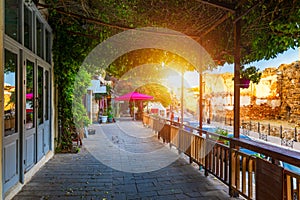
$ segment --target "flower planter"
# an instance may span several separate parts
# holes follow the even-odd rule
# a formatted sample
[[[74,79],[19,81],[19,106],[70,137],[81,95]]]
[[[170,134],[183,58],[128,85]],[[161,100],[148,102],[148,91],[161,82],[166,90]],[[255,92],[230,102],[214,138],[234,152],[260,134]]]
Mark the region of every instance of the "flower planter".
[[[11,128],[13,128],[14,130],[15,126],[15,118],[11,118],[10,120],[10,124]]]
[[[241,78],[240,81],[240,88],[249,88],[250,82],[250,80],[249,79]]]
[[[107,123],[107,120],[108,116],[101,116],[102,122],[103,123]]]
[[[5,130],[9,130],[13,127],[11,127],[10,119],[5,119],[4,125],[5,129]]]
[[[112,123],[113,122],[113,118],[111,117],[109,117],[108,120],[109,123]]]

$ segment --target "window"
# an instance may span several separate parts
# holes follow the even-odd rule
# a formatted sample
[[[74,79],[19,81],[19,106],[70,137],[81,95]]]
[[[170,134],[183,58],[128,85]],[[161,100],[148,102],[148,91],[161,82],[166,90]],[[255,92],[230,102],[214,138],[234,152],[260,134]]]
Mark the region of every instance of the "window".
[[[44,109],[44,86],[43,88],[44,84],[44,77],[43,68],[39,66],[38,69],[38,125],[43,124],[44,120],[43,114],[44,112],[43,107]]]
[[[31,50],[32,50],[33,43],[32,45],[33,40],[32,38],[33,36],[33,20],[33,15],[31,10],[26,6],[24,6],[24,46]]]
[[[17,128],[16,123],[17,122],[16,118],[17,108],[16,110],[17,100],[17,89],[16,85],[17,81],[17,68],[18,64],[17,60],[18,58],[17,54],[15,54],[5,49],[4,56],[5,61],[4,70],[4,125],[5,133],[4,131],[5,136],[7,136],[17,132]]]
[[[52,42],[51,34],[47,29],[46,32],[46,60],[50,65],[51,63],[51,49],[52,51],[51,46],[51,40]]]
[[[49,120],[49,111],[50,101],[49,103],[50,99],[50,95],[49,95],[50,93],[49,88],[50,90],[49,83],[50,85],[49,78],[49,71],[45,71],[45,120]]]
[[[37,55],[41,57],[42,58],[44,58],[44,51],[43,47],[44,49],[43,40],[43,25],[37,17],[36,19],[36,47]]]
[[[26,63],[26,121],[25,119],[26,125],[26,130],[28,130],[34,128],[34,119],[35,115],[34,102],[34,63],[30,61],[27,60]]]
[[[19,41],[20,37],[19,36],[19,0],[5,0],[5,33],[9,36],[17,41]]]

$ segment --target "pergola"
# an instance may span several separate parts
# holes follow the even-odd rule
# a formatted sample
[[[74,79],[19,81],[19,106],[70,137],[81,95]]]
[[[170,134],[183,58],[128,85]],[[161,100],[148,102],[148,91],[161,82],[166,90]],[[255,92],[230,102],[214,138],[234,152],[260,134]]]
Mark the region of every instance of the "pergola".
[[[69,0],[48,3],[47,4],[37,3],[40,8],[47,8],[51,11],[53,10],[59,13],[60,18],[51,19],[61,26],[67,26],[76,23],[81,24],[85,31],[79,32],[66,28],[67,32],[72,35],[76,35],[96,39],[100,39],[98,35],[93,32],[87,31],[90,29],[102,31],[104,27],[110,30],[112,34],[125,30],[146,26],[161,26],[181,32],[191,37],[203,46],[217,64],[221,65],[226,62],[230,63],[234,63],[234,136],[239,138],[240,110],[240,65],[263,59],[268,59],[273,57],[289,48],[299,46],[299,31],[282,31],[286,29],[292,30],[296,30],[288,26],[284,27],[285,20],[292,26],[299,26],[299,17],[295,18],[300,9],[300,5],[299,1],[281,0],[273,0],[269,1],[259,0],[211,0],[159,1],[151,0],[126,2],[121,3],[122,8],[117,2],[104,3],[100,1],[86,0],[77,1]],[[202,110],[202,100],[201,96],[202,92],[200,88],[199,109]],[[122,10],[128,14],[128,18],[124,19],[120,13]],[[281,37],[289,42],[281,46]],[[202,122],[202,112],[200,112],[199,122]],[[202,84],[202,75],[198,83]],[[105,16],[111,17],[105,20]]]

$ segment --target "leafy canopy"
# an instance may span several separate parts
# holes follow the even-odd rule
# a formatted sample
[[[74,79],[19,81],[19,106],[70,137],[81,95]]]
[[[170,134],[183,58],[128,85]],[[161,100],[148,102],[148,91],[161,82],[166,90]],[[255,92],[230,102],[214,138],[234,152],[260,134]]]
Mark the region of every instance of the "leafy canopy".
[[[82,62],[87,55],[95,46],[109,37],[128,29],[148,26],[169,28],[183,33],[193,38],[206,49],[213,59],[220,65],[233,62],[234,48],[233,25],[235,13],[202,3],[197,1],[183,0],[156,1],[152,0],[143,0],[121,1],[113,0],[101,1],[83,0],[79,1],[71,0],[47,0],[45,4],[38,5],[49,9],[49,23],[54,33],[53,53],[55,84],[58,94],[59,113],[58,117],[62,127],[61,134],[57,141],[62,147],[67,149],[71,146],[70,136],[74,131],[74,117],[71,109],[74,99],[74,82]],[[270,59],[290,48],[299,47],[300,35],[300,0],[250,0],[246,1],[234,0],[221,0],[221,2],[229,5],[237,11],[237,17],[242,15],[241,56],[242,64],[263,59]],[[112,64],[108,70],[109,73],[119,77],[136,65],[140,61],[128,58],[136,56],[126,55]],[[90,76],[97,72],[89,70]],[[144,61],[153,59],[149,57]]]

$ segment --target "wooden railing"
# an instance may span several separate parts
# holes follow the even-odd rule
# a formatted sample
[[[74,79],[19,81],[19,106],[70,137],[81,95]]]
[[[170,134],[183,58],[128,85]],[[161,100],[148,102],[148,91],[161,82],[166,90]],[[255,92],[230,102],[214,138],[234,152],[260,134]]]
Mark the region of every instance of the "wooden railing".
[[[235,192],[236,192],[240,194],[246,198],[251,199],[255,196],[255,188],[253,187],[254,183],[255,175],[255,164],[256,158],[254,157],[238,151],[239,150],[232,149],[231,152],[231,182],[229,183],[231,186],[232,191],[231,191],[233,196]]]
[[[283,168],[265,159],[243,153],[240,148],[251,150],[265,156],[265,158],[271,158],[274,160],[285,162],[300,167],[300,153],[286,149],[259,142],[242,139],[224,137],[217,134],[191,127],[187,130],[178,123],[166,119],[144,116],[143,121],[144,125],[151,128],[163,142],[168,143],[172,146],[177,148],[179,152],[186,154],[190,158],[190,162],[194,162],[203,167],[205,171],[205,175],[212,174],[224,183],[229,186],[229,194],[232,196],[240,195],[248,199],[285,199],[289,200],[296,199],[300,199],[300,175]]]
[[[236,192],[249,199],[253,199],[256,195],[260,199],[286,199],[290,200],[295,199],[300,199],[299,194],[299,174],[297,174],[281,167],[275,162],[281,161],[295,166],[300,167],[300,153],[298,152],[265,143],[241,139],[230,138],[231,159],[234,159],[234,150],[236,146],[254,151],[264,155],[267,158],[271,158],[274,162],[273,164],[267,160],[250,156],[247,162],[247,158],[242,158],[243,167],[239,173],[238,170],[238,164],[235,165],[233,160],[229,165],[231,169],[231,181],[229,184],[230,190],[232,194]],[[245,170],[249,175],[252,170],[252,176],[248,176],[246,183],[242,178],[245,176],[244,167],[245,166],[249,168]],[[251,183],[255,178],[255,187]],[[242,171],[242,177],[236,177],[241,173]],[[249,191],[245,188],[248,184]],[[237,162],[238,158],[234,160]],[[242,183],[238,182],[242,180]]]
[[[179,145],[179,127],[171,125],[170,130],[170,138],[171,142],[170,140],[170,145],[173,146],[178,147]]]
[[[300,178],[299,174],[296,174],[292,172],[285,170],[284,171],[284,188],[285,192],[284,193],[286,194],[285,199],[300,199],[299,194],[300,196]]]
[[[211,173],[212,174],[218,178],[223,182],[228,185],[229,183],[229,164],[228,166],[229,160],[229,147],[223,144],[222,144],[207,140],[206,145],[207,145],[206,149],[209,150],[205,153],[207,154],[205,158],[205,165],[204,165],[206,172],[207,170],[206,175],[208,175],[207,172]]]

